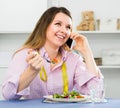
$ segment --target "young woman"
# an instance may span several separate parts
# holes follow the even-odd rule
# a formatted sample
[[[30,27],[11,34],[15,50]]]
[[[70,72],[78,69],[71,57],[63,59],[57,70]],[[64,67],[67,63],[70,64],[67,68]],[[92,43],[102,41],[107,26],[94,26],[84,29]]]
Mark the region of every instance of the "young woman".
[[[14,55],[11,63],[8,69],[7,77],[2,87],[2,91],[4,98],[8,100],[15,99],[19,99],[22,97],[26,99],[42,98],[45,95],[51,95],[55,93],[60,93],[67,92],[73,90],[74,87],[76,87],[76,90],[83,94],[87,94],[87,96],[90,92],[90,86],[95,85],[102,85],[103,83],[103,77],[94,60],[92,52],[86,37],[77,33],[73,33],[72,30],[72,18],[69,11],[66,8],[62,7],[51,7],[45,11],[37,23],[35,28],[28,39],[22,47],[17,51],[16,51]],[[76,50],[81,53],[82,57],[81,56],[72,52],[66,43],[69,39],[73,39],[76,43],[73,47],[74,50]],[[82,56],[84,58],[84,62],[83,62]]]

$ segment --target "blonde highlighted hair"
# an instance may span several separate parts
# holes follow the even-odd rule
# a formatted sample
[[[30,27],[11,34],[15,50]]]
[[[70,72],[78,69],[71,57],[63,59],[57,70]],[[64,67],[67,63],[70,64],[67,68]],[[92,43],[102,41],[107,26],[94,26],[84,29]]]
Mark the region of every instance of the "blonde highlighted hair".
[[[27,48],[34,49],[38,51],[40,48],[44,46],[46,39],[46,31],[48,27],[52,22],[54,18],[57,13],[61,12],[67,15],[72,19],[70,12],[66,8],[62,7],[52,7],[48,9],[47,9],[40,18],[37,23],[33,31],[30,35],[29,37],[21,48],[16,51],[17,52],[25,48]],[[69,50],[69,48],[67,44],[65,44],[61,47],[64,47],[64,49]]]

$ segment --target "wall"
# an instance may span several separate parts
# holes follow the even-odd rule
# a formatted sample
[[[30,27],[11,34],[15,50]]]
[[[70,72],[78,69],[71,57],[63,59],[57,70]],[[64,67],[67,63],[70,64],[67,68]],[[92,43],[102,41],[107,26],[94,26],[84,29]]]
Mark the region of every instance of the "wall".
[[[25,31],[30,32],[32,30],[36,23],[39,18],[43,12],[47,7],[47,0],[0,0],[0,32],[4,32],[8,31],[6,32],[14,31],[18,32],[23,31],[21,32]]]

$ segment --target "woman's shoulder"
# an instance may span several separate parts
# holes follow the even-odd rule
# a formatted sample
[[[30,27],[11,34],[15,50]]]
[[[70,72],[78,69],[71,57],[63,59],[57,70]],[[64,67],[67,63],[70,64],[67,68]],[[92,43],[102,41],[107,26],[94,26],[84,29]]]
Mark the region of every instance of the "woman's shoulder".
[[[74,51],[69,51],[71,52],[67,52],[67,57],[76,61],[80,61],[78,60],[82,61],[83,61],[83,60],[82,56],[78,53]]]
[[[19,49],[14,53],[13,57],[26,57],[28,53],[29,48],[25,48],[23,49]]]

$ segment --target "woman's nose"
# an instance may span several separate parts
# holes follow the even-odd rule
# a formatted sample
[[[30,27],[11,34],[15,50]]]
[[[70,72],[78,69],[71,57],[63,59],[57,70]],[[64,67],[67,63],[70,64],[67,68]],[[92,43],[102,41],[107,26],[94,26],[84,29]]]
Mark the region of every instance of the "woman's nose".
[[[63,33],[67,33],[67,31],[65,27],[61,27],[61,32]]]

